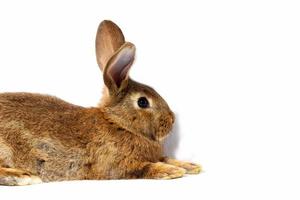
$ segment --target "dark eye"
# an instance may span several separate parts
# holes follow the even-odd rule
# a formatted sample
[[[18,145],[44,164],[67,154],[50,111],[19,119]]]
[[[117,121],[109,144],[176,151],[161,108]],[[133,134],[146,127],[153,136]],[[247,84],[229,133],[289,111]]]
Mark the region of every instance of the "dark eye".
[[[138,100],[138,106],[141,108],[148,108],[149,107],[149,103],[146,97],[140,97]]]

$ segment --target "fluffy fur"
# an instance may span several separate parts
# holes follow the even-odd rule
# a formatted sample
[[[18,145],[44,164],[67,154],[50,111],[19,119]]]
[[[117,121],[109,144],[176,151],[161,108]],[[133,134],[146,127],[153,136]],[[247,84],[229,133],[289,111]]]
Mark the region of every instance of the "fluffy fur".
[[[111,21],[103,21],[98,28],[96,43],[96,51],[98,64],[103,72],[103,78],[106,85],[101,102],[97,107],[89,108],[73,105],[55,97],[45,95],[25,93],[6,93],[0,94],[0,185],[25,185],[43,182],[70,180],[95,179],[126,179],[139,178],[166,179],[182,177],[186,173],[196,174],[200,172],[200,166],[194,164],[163,157],[161,141],[165,138],[170,131],[174,122],[174,116],[167,104],[152,88],[134,81],[128,77],[129,70],[134,60],[135,47],[132,43],[126,42],[120,28]],[[140,97],[146,97],[150,104],[149,108],[139,108],[137,102]]]

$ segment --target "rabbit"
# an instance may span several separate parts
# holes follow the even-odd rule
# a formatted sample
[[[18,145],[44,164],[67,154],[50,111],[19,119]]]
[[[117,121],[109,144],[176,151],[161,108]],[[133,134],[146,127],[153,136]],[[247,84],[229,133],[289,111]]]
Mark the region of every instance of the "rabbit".
[[[126,41],[120,28],[112,21],[104,20],[99,25],[96,37],[96,52],[97,62],[103,74],[104,85],[102,101],[95,107],[87,108],[71,104],[53,96],[28,93],[0,93],[0,185],[7,185],[11,186],[28,185],[45,182],[75,180],[131,179],[170,179],[182,177],[186,174],[198,174],[201,170],[200,165],[176,160],[163,155],[163,140],[170,132],[175,119],[174,115],[165,101],[153,88],[135,81],[129,77],[129,71],[134,61],[135,55],[135,45]]]

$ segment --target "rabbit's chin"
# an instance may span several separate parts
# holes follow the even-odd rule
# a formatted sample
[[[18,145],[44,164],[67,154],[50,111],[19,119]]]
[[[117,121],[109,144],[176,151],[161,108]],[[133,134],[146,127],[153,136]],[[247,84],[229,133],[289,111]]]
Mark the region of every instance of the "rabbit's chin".
[[[155,141],[162,142],[170,135],[172,128],[169,128],[165,129],[167,128],[163,128],[161,129],[157,132],[155,134],[153,138]],[[171,125],[168,127],[172,127]]]
[[[162,142],[168,137],[170,133],[169,132],[164,134],[159,133],[161,134],[156,134],[153,138],[155,141]]]
[[[156,140],[160,142],[162,142],[167,138],[168,134],[161,137],[158,137]]]

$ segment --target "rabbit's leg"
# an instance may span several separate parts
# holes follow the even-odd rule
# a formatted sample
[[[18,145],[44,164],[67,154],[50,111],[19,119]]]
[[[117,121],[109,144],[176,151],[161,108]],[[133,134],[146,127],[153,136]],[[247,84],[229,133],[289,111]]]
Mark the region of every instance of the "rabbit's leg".
[[[188,162],[181,161],[174,159],[166,157],[165,156],[162,160],[162,162],[164,162],[171,165],[183,168],[185,169],[187,174],[199,174],[201,171],[201,166],[197,164]]]
[[[35,184],[43,182],[42,181],[38,176],[33,175],[29,172],[20,169],[8,168],[4,168],[0,167],[0,185],[15,186],[19,186]]]
[[[152,163],[146,164],[143,168],[143,174],[142,178],[151,179],[170,179],[179,178],[183,176],[186,172],[186,170],[182,168],[164,163],[162,162],[158,162],[156,163]]]

